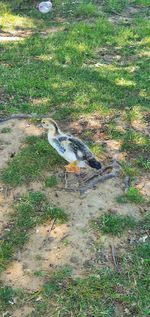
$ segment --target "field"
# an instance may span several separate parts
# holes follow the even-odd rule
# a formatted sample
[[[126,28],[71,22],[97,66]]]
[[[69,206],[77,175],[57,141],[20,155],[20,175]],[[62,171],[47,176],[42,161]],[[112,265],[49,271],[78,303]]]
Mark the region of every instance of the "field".
[[[0,314],[5,317],[150,317],[150,312],[150,147],[150,81],[149,76],[150,54],[150,0],[117,0],[95,1],[83,0],[69,1],[53,0],[53,11],[45,15],[36,10],[37,1],[10,0],[12,1],[0,1],[0,119],[23,113],[33,115],[32,119],[14,119],[0,122],[0,220],[1,238],[0,261],[1,284],[0,295]],[[64,166],[66,162],[49,146],[46,134],[39,126],[40,120],[34,116],[51,116],[65,132],[69,132],[85,141],[105,167],[116,158],[120,167],[119,175],[82,194],[64,189]],[[77,183],[79,177],[72,175],[68,175],[68,188]]]

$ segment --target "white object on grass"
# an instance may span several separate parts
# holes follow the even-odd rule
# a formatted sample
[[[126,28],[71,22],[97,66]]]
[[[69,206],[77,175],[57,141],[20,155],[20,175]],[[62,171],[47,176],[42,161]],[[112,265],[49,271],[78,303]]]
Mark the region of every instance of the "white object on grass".
[[[52,5],[51,1],[44,1],[42,2],[37,6],[40,12],[45,14],[46,13],[50,12],[52,9]]]

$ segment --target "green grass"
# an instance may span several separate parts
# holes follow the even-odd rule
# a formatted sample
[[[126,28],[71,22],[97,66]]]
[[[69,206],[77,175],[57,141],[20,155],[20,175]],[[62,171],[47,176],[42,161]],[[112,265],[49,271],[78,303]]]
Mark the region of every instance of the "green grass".
[[[0,289],[0,297],[1,301],[0,306],[0,311],[2,308],[5,309],[12,304],[9,303],[12,302],[13,302],[13,296],[15,296],[15,293],[11,287],[7,286],[3,287],[5,286],[1,286]]]
[[[149,153],[150,149],[150,138],[132,130],[128,130],[124,136],[122,147],[122,150],[128,151],[132,153],[134,153],[138,152],[138,156],[141,153],[145,154],[145,155]]]
[[[13,130],[10,128],[2,128],[0,131],[0,133],[9,133]]]
[[[45,179],[45,186],[48,187],[52,187],[56,186],[58,182],[57,181],[56,177],[54,176],[47,176]]]
[[[53,12],[44,16],[35,9],[36,1],[13,0],[11,1],[0,1],[0,27],[3,32],[20,31],[24,33],[30,30],[31,34],[18,41],[0,42],[1,59],[0,72],[0,106],[1,116],[23,112],[27,113],[48,114],[54,111],[54,119],[76,120],[81,116],[90,118],[94,113],[100,117],[100,124],[106,119],[116,115],[118,122],[123,120],[128,129],[118,129],[115,119],[106,124],[104,131],[99,137],[100,141],[106,138],[121,141],[121,150],[126,152],[127,156],[126,163],[122,163],[123,174],[132,178],[150,170],[149,158],[150,146],[149,138],[142,133],[134,131],[132,125],[137,120],[145,124],[149,108],[149,70],[148,66],[150,62],[149,49],[150,21],[148,17],[148,11],[149,1],[145,0],[120,1],[116,0],[98,1],[83,0],[79,1],[57,0],[53,2]],[[54,317],[62,316],[87,317],[111,317],[117,315],[116,306],[122,306],[124,316],[127,308],[130,316],[145,317],[150,316],[149,305],[149,287],[148,282],[150,253],[149,240],[144,243],[137,242],[135,246],[127,245],[124,254],[120,254],[118,248],[116,255],[119,265],[120,273],[112,271],[106,266],[104,270],[98,270],[94,267],[84,278],[73,278],[71,271],[67,268],[47,273],[37,272],[35,276],[47,279],[43,286],[38,293],[24,294],[4,285],[1,290],[1,310],[11,315],[14,309],[23,307],[25,303],[30,303],[35,310],[29,315],[33,317],[49,316]],[[13,258],[15,254],[28,240],[29,232],[38,224],[54,218],[63,221],[67,220],[65,213],[60,209],[50,204],[43,193],[30,192],[15,205],[9,229],[2,237],[1,264],[3,270]],[[24,184],[28,186],[29,182],[40,180],[50,187],[56,185],[56,179],[50,176],[45,178],[45,171],[53,172],[58,166],[63,167],[64,162],[49,145],[45,137],[28,137],[23,146],[2,172],[2,181],[4,185],[17,186]],[[119,235],[129,229],[137,230],[139,234],[147,234],[150,225],[149,214],[139,222],[130,217],[125,216],[105,214],[98,220],[97,229],[106,234]],[[130,5],[135,6],[140,10],[126,23],[120,19],[115,23],[108,22],[108,18],[116,12],[120,14]],[[127,193],[118,198],[118,202],[143,204],[145,200],[136,188],[130,187]],[[92,151],[99,157],[104,152],[98,144],[91,145]],[[86,129],[83,133],[83,137],[92,141],[93,133]],[[8,129],[4,127],[0,132],[9,133]],[[16,305],[9,303],[16,298]],[[43,261],[39,254],[37,261]],[[51,26],[55,32],[50,32]],[[40,295],[41,299],[37,300]]]
[[[46,282],[40,292],[41,301],[37,301],[39,294],[33,298],[32,303],[34,310],[30,315],[30,317],[38,317],[49,314],[49,310],[52,317],[58,316],[58,311],[65,316],[71,316],[71,314],[76,317],[89,316],[100,317],[111,317],[115,315],[117,305],[122,305],[123,312],[125,308],[129,310],[132,316],[143,317],[149,316],[149,280],[148,276],[149,268],[150,246],[147,242],[134,247],[130,247],[128,252],[120,258],[120,266],[121,272],[117,273],[108,268],[96,270],[93,271],[84,278],[73,278],[69,268],[65,267],[55,271]]]
[[[122,195],[118,196],[117,198],[117,202],[121,204],[124,203],[122,204],[130,202],[132,203],[141,204],[145,202],[145,198],[144,197],[137,188],[131,187],[129,187],[128,191]]]
[[[75,10],[75,16],[78,17],[94,17],[99,15],[98,9],[96,5],[90,2],[88,3],[85,2],[85,3],[80,2],[82,3],[78,5]]]
[[[65,316],[72,314],[76,317],[88,316],[90,315],[96,317],[112,317],[117,310],[118,305],[122,305],[122,310],[128,309],[132,316],[141,317],[148,317],[150,312],[149,307],[149,274],[150,252],[150,246],[149,242],[141,243],[138,242],[136,245],[128,246],[128,249],[124,255],[119,256],[120,252],[118,249],[116,258],[119,263],[120,272],[115,272],[106,266],[104,269],[98,269],[94,268],[88,275],[83,278],[73,278],[71,268],[67,267],[67,266],[53,271],[51,275],[40,272],[34,274],[38,277],[46,277],[44,284],[38,292],[29,293],[16,290],[6,286],[2,286],[0,293],[1,303],[0,307],[3,311],[7,310],[11,314],[13,307],[10,303],[16,300],[15,308],[19,307],[21,308],[26,302],[33,306],[33,312],[28,315],[31,317],[35,317],[47,316],[51,311],[51,317],[57,317],[59,311]],[[150,227],[146,227],[142,227],[145,231]],[[145,225],[147,221],[145,217]]]
[[[33,181],[39,178],[42,174],[43,170],[52,170],[56,167],[62,165],[63,161],[54,149],[51,147],[46,139],[42,137],[35,137],[31,136],[26,139],[27,143],[25,147],[11,160],[7,168],[2,171],[2,175],[1,177],[4,183],[8,185],[16,186],[25,183],[23,182],[28,182]]]
[[[7,310],[7,314],[12,312],[12,308],[17,305],[18,308],[26,302],[26,299],[30,299],[29,298],[30,295],[26,293],[23,289],[16,289],[10,286],[5,286],[2,282],[0,285],[0,311],[1,315],[5,314]]]
[[[150,228],[150,210],[139,223],[141,229],[142,228],[144,230],[149,230]]]
[[[28,315],[31,317],[35,317],[48,316],[50,311],[51,317],[57,317],[59,312],[65,316],[71,316],[71,314],[76,317],[88,316],[90,315],[96,317],[110,317],[114,316],[118,305],[122,305],[122,310],[128,309],[132,316],[141,317],[145,317],[149,316],[149,271],[150,249],[150,244],[145,242],[146,243],[139,243],[135,246],[130,246],[125,254],[119,258],[119,262],[120,272],[116,272],[107,267],[103,269],[95,269],[83,278],[73,278],[71,270],[69,267],[63,267],[54,271],[47,279],[43,286],[38,292],[28,293],[19,292],[9,287],[3,287],[1,290],[1,308],[6,309],[11,312],[13,307],[10,303],[14,298],[18,300],[16,306],[23,307],[26,301],[33,306],[33,312]]]
[[[150,170],[150,160],[147,158],[143,158],[145,157],[141,156],[137,158],[136,163],[139,168],[143,168],[148,171]]]
[[[94,221],[94,227],[98,230],[99,230],[105,234],[119,235],[123,232],[131,228],[133,228],[136,226],[136,222],[134,218],[129,216],[125,216],[114,214],[104,214]]]
[[[129,164],[123,161],[122,160],[121,164],[123,175],[128,176],[130,177],[130,181],[131,180],[136,176],[139,174],[138,168],[136,167],[135,167],[129,163]]]
[[[101,316],[110,316],[113,312],[113,306],[110,299],[105,304],[105,297],[102,296],[104,288],[110,295],[114,285],[116,281],[115,276],[110,272],[104,272],[99,276],[94,274],[84,279],[79,278],[74,280],[71,276],[69,269],[65,268],[62,270],[56,271],[53,275],[47,282],[44,286],[42,290],[42,294],[43,300],[37,306],[35,301],[34,304],[35,311],[30,316],[41,316],[43,312],[43,314],[48,314],[49,309],[50,305],[49,299],[51,299],[51,303],[55,302],[56,307],[51,306],[51,316],[57,316],[57,312],[60,311],[63,316],[67,316],[68,313],[73,315],[77,317],[86,316],[89,314],[96,317]],[[109,282],[106,277],[107,275],[110,277]],[[107,281],[107,284],[104,283]]]
[[[57,221],[63,222],[67,220],[67,216],[63,210],[52,205],[48,203],[46,196],[40,192],[29,192],[28,195],[24,196],[20,198],[18,203],[15,207],[14,214],[12,217],[12,224],[9,230],[4,234],[2,238],[1,249],[1,261],[0,265],[1,269],[5,269],[6,266],[13,257],[13,255],[16,251],[21,249],[28,239],[28,232],[34,227],[38,224],[47,221],[48,219],[52,219],[56,218]]]
[[[106,11],[107,12],[111,13],[115,12],[119,12],[119,13],[123,11],[123,10],[127,5],[128,3],[129,5],[129,0],[122,1],[116,0],[106,0],[104,3],[104,7]]]

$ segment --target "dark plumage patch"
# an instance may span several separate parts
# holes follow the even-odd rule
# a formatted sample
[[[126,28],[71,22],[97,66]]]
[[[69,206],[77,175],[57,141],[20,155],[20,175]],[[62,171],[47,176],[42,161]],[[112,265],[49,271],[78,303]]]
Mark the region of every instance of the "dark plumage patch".
[[[102,166],[100,162],[96,161],[96,159],[94,158],[89,160],[88,159],[89,166],[98,170],[102,168]]]

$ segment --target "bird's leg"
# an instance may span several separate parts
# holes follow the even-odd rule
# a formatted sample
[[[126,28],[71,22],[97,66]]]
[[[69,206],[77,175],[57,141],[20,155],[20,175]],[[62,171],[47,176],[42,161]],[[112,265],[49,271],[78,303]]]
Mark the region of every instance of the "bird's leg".
[[[74,161],[65,166],[66,171],[70,173],[73,173],[80,174],[80,167],[77,166],[77,161]]]

